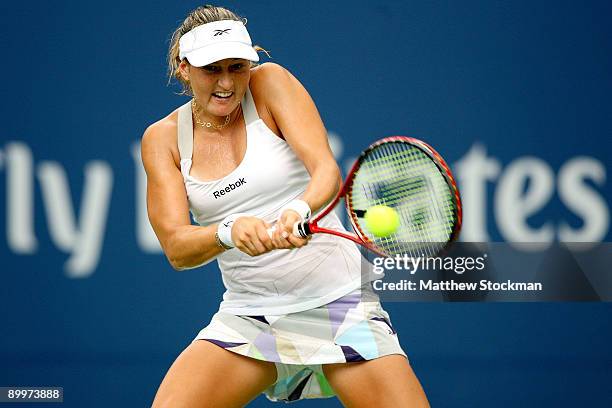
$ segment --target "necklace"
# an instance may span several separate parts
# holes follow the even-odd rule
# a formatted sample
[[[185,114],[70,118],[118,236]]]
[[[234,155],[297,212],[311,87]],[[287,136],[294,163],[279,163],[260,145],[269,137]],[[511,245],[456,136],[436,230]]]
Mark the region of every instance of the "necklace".
[[[229,124],[231,116],[231,113],[226,116],[223,124],[219,125],[217,125],[211,122],[203,121],[199,118],[197,112],[196,113],[197,105],[195,98],[193,98],[192,101],[192,111],[194,115],[197,124],[198,124],[203,127],[217,129],[215,130],[220,130],[224,128]]]

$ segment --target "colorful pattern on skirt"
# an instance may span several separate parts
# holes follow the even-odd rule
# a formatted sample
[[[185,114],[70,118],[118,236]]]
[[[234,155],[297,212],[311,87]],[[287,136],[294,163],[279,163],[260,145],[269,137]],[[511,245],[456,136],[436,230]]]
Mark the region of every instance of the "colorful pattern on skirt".
[[[257,359],[276,363],[278,375],[276,383],[263,392],[270,400],[287,402],[307,398],[327,398],[335,395],[322,370],[321,364],[367,361],[391,354],[406,355],[399,343],[397,334],[393,328],[388,314],[382,308],[376,296],[370,292],[357,290],[329,304],[310,310],[285,315],[239,316],[219,312],[214,315],[210,324],[199,333],[194,340],[206,340],[233,352]]]

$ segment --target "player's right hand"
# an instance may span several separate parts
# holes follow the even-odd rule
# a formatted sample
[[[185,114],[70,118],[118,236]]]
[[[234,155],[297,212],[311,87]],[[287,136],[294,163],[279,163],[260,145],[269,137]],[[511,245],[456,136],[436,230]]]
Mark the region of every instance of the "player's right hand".
[[[245,253],[251,256],[257,256],[268,252],[276,248],[268,234],[267,229],[272,226],[260,218],[248,216],[244,216],[236,219],[232,227],[232,239],[236,248]]]

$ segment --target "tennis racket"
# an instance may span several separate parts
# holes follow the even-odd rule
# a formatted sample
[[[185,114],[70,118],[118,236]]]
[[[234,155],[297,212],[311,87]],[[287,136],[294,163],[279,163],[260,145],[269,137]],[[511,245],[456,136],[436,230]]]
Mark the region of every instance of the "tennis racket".
[[[304,238],[317,233],[325,233],[348,239],[382,256],[393,257],[399,254],[414,257],[433,256],[439,253],[451,242],[457,238],[461,227],[462,215],[460,195],[452,173],[442,157],[429,144],[414,138],[393,135],[375,142],[362,152],[352,167],[340,191],[333,201],[311,219],[295,224],[293,234]],[[380,205],[390,207],[398,214],[400,223],[394,232],[383,237],[375,235],[368,229],[365,219],[368,209]],[[334,230],[318,226],[318,222],[333,210],[343,197],[354,233]]]

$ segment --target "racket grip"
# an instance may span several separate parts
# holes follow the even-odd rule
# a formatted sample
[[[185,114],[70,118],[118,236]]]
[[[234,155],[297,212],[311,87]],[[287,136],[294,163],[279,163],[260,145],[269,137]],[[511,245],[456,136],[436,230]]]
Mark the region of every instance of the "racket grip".
[[[297,236],[298,237],[304,238],[308,237],[310,231],[308,227],[308,223],[306,222],[299,222],[299,221],[294,224],[293,229],[293,235]],[[273,226],[267,230],[268,235],[271,239],[276,229],[276,226]]]
[[[303,221],[301,222],[296,222],[294,225],[293,229],[293,233],[294,235],[302,238],[306,238],[311,234],[308,222],[307,221]]]

